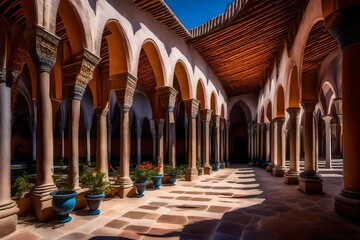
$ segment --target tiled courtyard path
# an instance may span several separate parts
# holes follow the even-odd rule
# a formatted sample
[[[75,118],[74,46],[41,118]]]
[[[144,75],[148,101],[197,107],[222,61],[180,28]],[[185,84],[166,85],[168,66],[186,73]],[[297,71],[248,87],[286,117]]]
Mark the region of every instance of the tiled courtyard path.
[[[88,216],[85,209],[72,214],[74,220],[64,225],[58,225],[55,221],[48,223],[39,223],[29,218],[20,219],[17,232],[11,235],[6,239],[23,239],[27,240],[38,239],[125,239],[252,239],[360,239],[360,225],[345,219],[336,214],[333,209],[334,196],[341,190],[341,178],[336,174],[324,174],[324,194],[311,196],[303,194],[296,190],[297,186],[288,186],[282,183],[283,179],[273,177],[263,169],[239,165],[213,173],[211,176],[201,176],[197,182],[191,183],[179,180],[175,186],[162,186],[159,191],[147,190],[144,198],[111,199],[103,202],[101,206],[102,213],[98,216]]]

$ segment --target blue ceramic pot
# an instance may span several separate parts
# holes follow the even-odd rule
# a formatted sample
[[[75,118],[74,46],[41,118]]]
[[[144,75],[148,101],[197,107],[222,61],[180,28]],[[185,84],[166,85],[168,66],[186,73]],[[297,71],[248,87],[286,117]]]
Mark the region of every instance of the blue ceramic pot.
[[[61,223],[65,223],[71,221],[72,217],[68,215],[70,214],[70,213],[74,208],[76,204],[76,198],[77,192],[72,190],[55,190],[49,194],[53,197],[52,202],[52,206],[55,212],[59,215],[58,222]]]
[[[145,180],[143,181],[137,181],[133,184],[136,186],[137,192],[136,197],[138,197],[139,198],[144,196],[144,192],[146,188],[146,186],[148,183],[149,182]]]
[[[218,171],[220,167],[220,162],[214,162],[214,164],[212,170],[214,171]]]
[[[169,175],[170,179],[170,185],[175,185],[176,180],[176,176],[178,175],[175,174],[171,174]]]
[[[162,179],[163,175],[157,175],[152,177],[153,185],[153,189],[158,190],[160,189]]]
[[[87,199],[88,209],[89,207],[88,214],[91,215],[96,215],[100,214],[101,211],[99,209],[100,204],[102,200],[105,196],[105,194],[103,193],[99,194],[86,194],[85,197]]]

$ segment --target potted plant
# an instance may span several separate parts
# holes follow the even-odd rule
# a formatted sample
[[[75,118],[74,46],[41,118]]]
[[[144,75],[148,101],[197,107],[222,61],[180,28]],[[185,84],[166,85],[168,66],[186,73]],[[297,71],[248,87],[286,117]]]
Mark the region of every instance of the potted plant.
[[[159,190],[162,182],[163,175],[159,173],[162,167],[162,164],[161,166],[160,161],[161,159],[159,155],[157,158],[157,167],[156,165],[150,166],[150,172],[152,175],[152,179],[153,187],[155,190]]]
[[[198,175],[203,175],[204,173],[204,169],[201,165],[201,160],[199,159],[197,159],[196,164],[196,166],[198,170]]]
[[[178,169],[173,167],[169,165],[164,165],[164,174],[169,176],[169,179],[170,185],[175,185],[176,180],[178,173]]]
[[[74,208],[76,204],[76,198],[77,192],[74,190],[69,190],[67,186],[68,180],[68,175],[63,173],[63,168],[61,167],[53,171],[54,175],[53,173],[52,177],[57,188],[58,189],[53,191],[49,194],[53,197],[52,202],[52,206],[55,212],[59,215],[58,222],[61,223],[65,223],[70,222],[72,218],[69,214]]]
[[[17,205],[19,209],[18,215],[20,216],[30,212],[31,204],[31,199],[27,193],[29,189],[30,185],[29,180],[29,175],[25,172],[24,171],[23,175],[19,176],[16,178],[14,183],[11,188],[11,195],[16,202]]]
[[[100,212],[99,207],[101,202],[105,196],[105,194],[109,192],[110,190],[110,182],[107,180],[106,173],[99,171],[94,171],[96,170],[91,168],[87,167],[86,167],[80,177],[80,183],[81,181],[83,187],[89,188],[85,197],[87,200],[89,211],[88,210],[89,215],[98,215]]]
[[[158,167],[154,165],[149,162],[144,162],[142,163],[137,165],[133,171],[131,173],[131,178],[137,190],[137,194],[136,197],[142,197],[144,196],[144,192],[147,184],[152,182],[155,189],[157,185],[157,183],[159,187],[161,183],[161,177],[160,180],[160,184],[155,181],[154,181],[153,177],[156,176],[163,176],[159,174],[161,167],[161,166]]]

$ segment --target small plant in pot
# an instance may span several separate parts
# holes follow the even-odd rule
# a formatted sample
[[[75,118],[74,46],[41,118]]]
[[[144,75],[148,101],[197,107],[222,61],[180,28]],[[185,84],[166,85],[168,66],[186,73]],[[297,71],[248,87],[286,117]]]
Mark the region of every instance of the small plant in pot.
[[[153,170],[153,166],[152,164],[147,162],[143,162],[142,164],[138,164],[135,168],[131,173],[131,178],[137,190],[137,194],[136,197],[142,197],[144,196],[144,192],[148,183],[152,181],[152,177],[154,173],[153,174],[152,168]]]
[[[169,175],[169,179],[170,185],[175,185],[176,179],[179,172],[179,170],[178,169],[173,167],[169,165],[164,165],[164,173],[165,175]]]
[[[53,173],[52,177],[57,188],[58,189],[53,191],[49,194],[53,197],[52,202],[52,206],[55,212],[59,215],[58,222],[61,223],[66,223],[70,221],[71,221],[72,217],[70,216],[69,215],[71,211],[75,208],[76,202],[76,198],[77,192],[74,190],[69,190],[67,186],[68,182],[68,175],[63,173],[63,168],[58,168],[60,169],[53,170],[54,175]]]
[[[87,167],[86,167],[80,177],[80,183],[81,181],[83,187],[89,188],[85,197],[87,200],[89,211],[88,210],[89,215],[98,215],[100,212],[99,207],[101,202],[105,196],[110,190],[110,183],[107,179],[106,173]]]
[[[11,194],[13,197],[21,199],[24,198],[26,192],[29,188],[30,184],[29,181],[29,177],[25,171],[23,174],[24,175],[19,176],[16,178],[14,183],[11,188]]]

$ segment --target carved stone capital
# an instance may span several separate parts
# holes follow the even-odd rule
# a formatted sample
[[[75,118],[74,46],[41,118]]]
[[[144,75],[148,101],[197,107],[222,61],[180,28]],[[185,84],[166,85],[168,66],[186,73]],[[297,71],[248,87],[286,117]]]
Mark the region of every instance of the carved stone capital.
[[[196,118],[198,114],[198,112],[200,101],[199,101],[196,99],[187,99],[189,100],[184,100],[185,108],[186,112],[188,116],[188,117],[192,118]]]
[[[289,113],[290,117],[291,118],[295,118],[299,117],[299,115],[301,108],[288,108],[285,110]]]
[[[63,79],[65,87],[68,91],[68,97],[77,99],[81,100],[86,88],[88,83],[93,77],[93,73],[96,67],[100,60],[97,56],[93,54],[88,50],[84,48],[82,53],[76,57],[69,63],[63,66],[62,71],[63,69]]]
[[[16,79],[18,75],[18,74],[15,73],[8,70],[4,68],[0,69],[0,84],[2,83],[6,83],[6,86],[11,87],[14,82]]]
[[[314,111],[315,109],[315,107],[317,103],[317,101],[302,101],[301,104],[305,112],[306,111]]]
[[[211,109],[204,109],[200,110],[201,121],[202,120],[204,122],[209,122],[211,121],[211,117],[212,111]]]
[[[119,74],[118,74],[111,76],[110,77],[111,85],[116,95],[118,104],[120,105],[118,106],[124,110],[122,111],[128,111],[131,107],[133,102],[133,98],[136,86],[137,80],[134,76],[127,72]]]
[[[342,103],[342,99],[341,98],[337,98],[335,99],[334,100],[334,104],[336,111],[336,112],[338,115],[342,115],[343,113]]]
[[[54,65],[56,61],[57,47],[61,39],[57,36],[47,31],[38,25],[35,24],[23,34],[26,40],[26,44],[29,51],[31,57],[37,65],[40,71],[50,72]]]
[[[213,115],[214,127],[216,129],[220,128],[220,122],[221,116],[219,115]]]
[[[330,115],[325,115],[323,116],[320,117],[325,121],[325,123],[329,125],[333,117]]]
[[[164,109],[169,111],[173,111],[175,106],[176,98],[176,97],[178,93],[175,89],[169,86],[165,86],[161,87],[158,87],[157,90],[160,101],[161,104]]]
[[[349,45],[360,42],[360,5],[354,6],[342,9],[334,9],[337,10],[325,18],[325,25],[329,30],[330,32],[338,42],[342,49]]]
[[[278,118],[274,118],[272,121],[274,125],[279,127],[283,126],[284,122],[285,122],[285,118],[283,117],[276,117]]]

